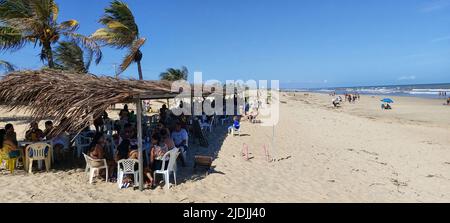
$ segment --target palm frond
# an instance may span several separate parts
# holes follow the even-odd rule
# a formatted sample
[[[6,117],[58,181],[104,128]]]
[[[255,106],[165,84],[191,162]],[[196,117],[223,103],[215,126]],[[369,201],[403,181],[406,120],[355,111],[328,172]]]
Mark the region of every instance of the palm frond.
[[[79,24],[77,20],[67,20],[69,21],[65,21],[61,23],[60,23],[58,28],[63,32],[72,32],[76,31],[79,27]]]
[[[38,21],[48,28],[50,28],[56,25],[56,20],[58,16],[59,11],[58,7],[54,1],[55,0],[30,0],[30,6],[32,10],[33,16],[36,21]]]
[[[188,70],[184,65],[181,69],[169,68],[164,72],[160,74],[160,79],[163,80],[172,81],[183,80],[187,80],[188,76]]]
[[[84,58],[85,68],[86,72],[88,72],[91,65],[92,61],[94,57],[94,51],[89,49],[86,49],[85,56],[84,55],[85,60]],[[97,62],[96,60],[96,64],[98,64]]]
[[[139,34],[138,27],[135,21],[134,15],[126,3],[122,2],[123,1],[114,0],[110,5],[109,7],[105,9],[105,15],[101,18],[99,22],[107,26],[109,23],[114,22],[114,21],[119,22],[125,26],[128,27],[129,32],[134,34],[137,37]]]
[[[56,25],[59,14],[59,9],[58,5],[54,2],[53,3],[51,6],[51,10],[53,14],[52,16],[53,22],[54,23],[55,23]]]
[[[84,60],[84,54],[82,49],[74,42],[60,42],[56,49],[55,50],[54,54],[55,58],[55,62],[63,69],[82,73],[86,73],[87,72],[86,67]]]
[[[49,61],[49,66],[53,66],[53,62],[52,49],[52,44],[56,44],[62,36],[77,36],[74,32],[78,29],[79,25],[76,20],[69,20],[58,24],[59,8],[54,0],[0,0],[0,27],[0,49],[7,50],[14,50],[22,48],[28,42],[34,43],[35,47],[39,46],[41,49],[39,54],[42,61]],[[96,54],[98,63],[101,58],[101,52],[98,50],[93,50]],[[83,43],[89,42],[86,39]]]
[[[105,9],[105,13],[99,21],[99,22],[105,26],[97,31],[91,36],[95,39],[110,46],[120,49],[126,48],[132,46],[135,40],[139,39],[139,33],[137,23],[136,25],[134,17],[128,6],[124,3],[116,0],[111,3],[109,7]]]
[[[0,3],[0,18],[3,22],[4,19],[19,18],[28,18],[32,16],[32,13],[30,5],[30,1],[24,0],[12,0],[14,1],[8,0],[2,0]]]
[[[20,31],[10,27],[0,27],[0,49],[3,50],[17,50],[25,46],[26,40],[22,35]]]
[[[99,64],[103,56],[100,46],[97,43],[94,38],[87,37],[81,34],[70,32],[66,32],[68,33],[64,33],[64,34],[87,50],[92,51],[95,58],[95,63],[98,64]]]
[[[0,60],[0,67],[6,71],[7,72],[11,72],[15,70],[15,66],[12,64],[6,61],[2,60]]]
[[[135,40],[135,36],[130,36],[123,32],[118,32],[118,30],[114,30],[107,28],[101,28],[91,35],[91,38],[103,44],[119,49],[123,49],[131,46],[132,42]]]
[[[120,66],[119,70],[119,74],[123,72],[129,67],[132,62],[136,62],[142,58],[138,58],[141,57],[142,57],[142,53],[140,52],[140,48],[145,44],[146,40],[145,38],[141,38],[137,40],[136,40],[130,48],[129,51],[123,60],[122,64]]]

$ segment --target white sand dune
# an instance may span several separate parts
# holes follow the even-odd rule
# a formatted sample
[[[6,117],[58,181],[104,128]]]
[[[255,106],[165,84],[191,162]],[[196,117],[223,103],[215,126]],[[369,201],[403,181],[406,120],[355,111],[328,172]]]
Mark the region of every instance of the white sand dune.
[[[197,147],[193,148],[192,154],[213,154],[217,149],[218,155],[213,164],[215,172],[206,176],[200,173],[195,175],[191,167],[181,169],[180,184],[169,190],[159,188],[142,192],[131,189],[118,190],[116,184],[98,181],[93,185],[89,185],[82,169],[29,175],[19,171],[13,176],[3,171],[0,177],[0,202],[7,202],[450,202],[450,106],[443,106],[441,100],[395,97],[392,111],[384,111],[380,109],[379,97],[362,96],[361,101],[355,104],[346,104],[340,109],[332,109],[330,96],[315,94],[306,95],[289,93],[283,95],[282,100],[287,102],[280,105],[281,119],[276,129],[275,149],[271,149],[270,153],[282,161],[268,163],[265,159],[263,145],[270,147],[272,139],[272,128],[244,122],[242,125],[244,137],[227,137],[224,141],[220,140],[226,127],[219,127],[209,137],[212,145],[208,149]],[[249,144],[250,159],[248,162],[240,155],[243,143]]]

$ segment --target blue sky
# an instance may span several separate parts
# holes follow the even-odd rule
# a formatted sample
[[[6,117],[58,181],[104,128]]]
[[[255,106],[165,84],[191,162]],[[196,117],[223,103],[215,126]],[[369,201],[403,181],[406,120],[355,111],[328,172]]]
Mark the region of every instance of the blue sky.
[[[145,79],[157,79],[160,72],[170,67],[187,66],[193,76],[193,71],[202,71],[205,79],[225,80],[230,79],[273,79],[280,80],[282,87],[320,87],[423,83],[437,83],[450,82],[450,0],[267,0],[125,0],[134,11],[142,36],[149,39],[142,50],[144,54],[143,67]],[[100,27],[97,22],[105,7],[110,3],[106,0],[56,0],[60,7],[60,21],[68,19],[77,19],[81,26],[79,32],[88,35]],[[15,53],[4,53],[0,57],[13,63],[21,68],[36,69],[42,66],[38,56],[39,50],[29,46]],[[106,48],[102,50],[105,56],[101,64],[91,66],[91,73],[106,75],[114,75],[114,63],[119,64],[125,52]],[[133,65],[121,76],[126,77],[137,77],[137,66]]]

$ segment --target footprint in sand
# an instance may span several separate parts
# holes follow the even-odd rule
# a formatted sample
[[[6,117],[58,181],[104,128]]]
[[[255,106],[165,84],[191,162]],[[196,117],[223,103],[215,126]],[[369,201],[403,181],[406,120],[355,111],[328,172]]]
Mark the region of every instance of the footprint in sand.
[[[379,154],[374,152],[370,152],[366,150],[361,150],[361,152],[363,152],[367,154],[373,155],[374,156],[378,156]]]

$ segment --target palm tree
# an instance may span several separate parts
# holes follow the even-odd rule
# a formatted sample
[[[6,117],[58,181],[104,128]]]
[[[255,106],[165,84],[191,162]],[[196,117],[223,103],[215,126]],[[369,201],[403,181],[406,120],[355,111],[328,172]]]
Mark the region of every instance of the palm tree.
[[[2,60],[0,60],[0,68],[4,70],[6,72],[10,72],[15,70],[15,66],[12,64],[6,61]]]
[[[79,23],[75,20],[70,20],[58,23],[57,19],[59,14],[59,9],[54,0],[0,0],[0,50],[17,50],[23,47],[28,43],[32,43],[41,47],[40,57],[43,62],[47,62],[48,67],[55,68],[52,47],[53,44],[57,43],[62,36],[72,39],[82,44],[87,48],[92,49],[95,53],[97,58],[95,62],[99,63],[101,59],[101,51],[94,41],[82,35],[75,32],[79,28]]]
[[[92,55],[93,57],[92,51],[88,51],[86,56],[81,47],[76,43],[72,41],[64,41],[59,43],[55,50],[53,54],[54,54],[56,65],[59,69],[69,70],[82,73],[87,73],[92,60]]]
[[[121,1],[115,0],[105,9],[105,13],[98,22],[105,26],[97,30],[91,37],[96,40],[106,45],[119,49],[129,49],[121,64],[118,72],[121,73],[127,69],[133,62],[137,63],[139,75],[139,79],[142,80],[143,78],[141,62],[143,56],[140,49],[145,43],[146,39],[139,36],[139,30],[132,12],[129,8],[128,5]]]
[[[188,70],[184,65],[181,69],[177,69],[171,68],[167,69],[167,71],[160,74],[160,79],[163,80],[172,81],[183,80],[187,80],[188,76]]]

